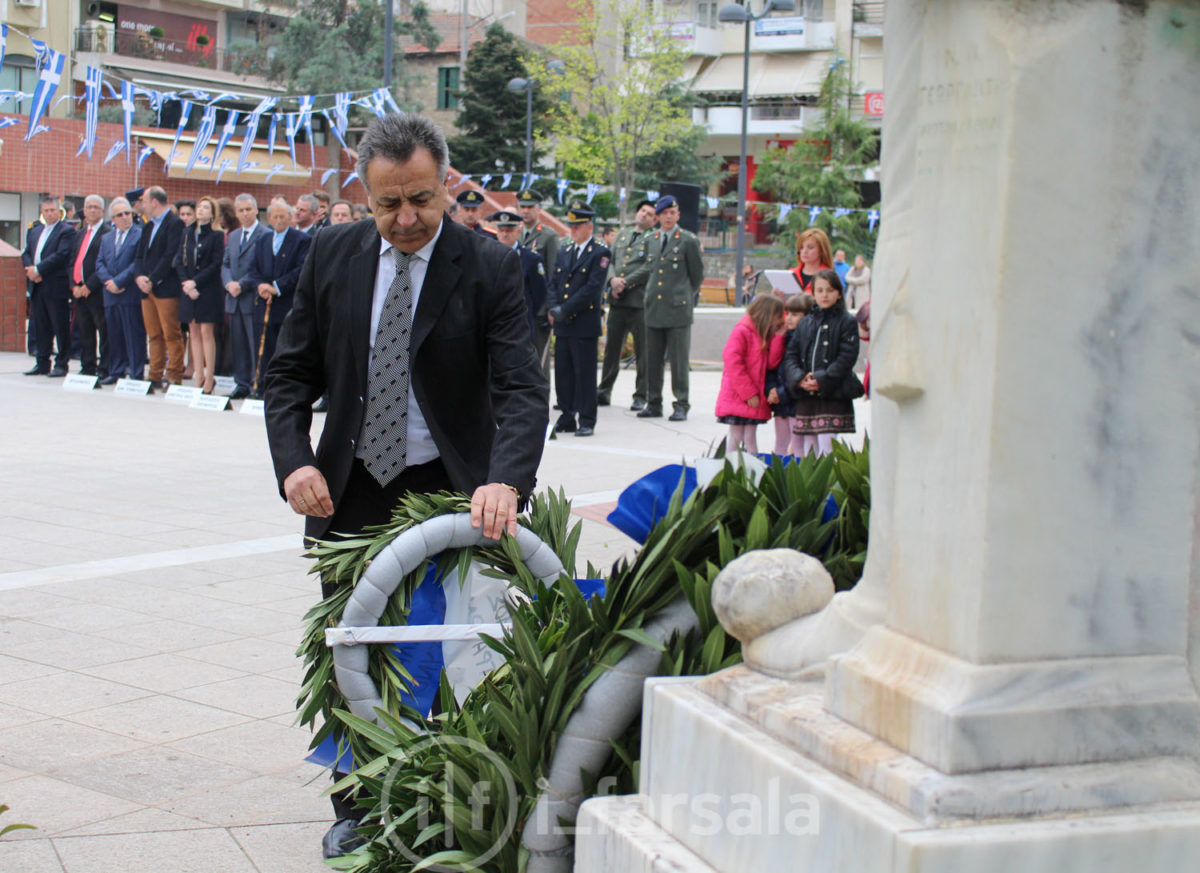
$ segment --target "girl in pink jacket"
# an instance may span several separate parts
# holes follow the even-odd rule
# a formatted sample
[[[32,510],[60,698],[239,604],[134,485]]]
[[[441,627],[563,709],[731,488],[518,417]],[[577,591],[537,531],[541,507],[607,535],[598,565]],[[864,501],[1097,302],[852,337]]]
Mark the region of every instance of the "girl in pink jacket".
[[[723,351],[724,368],[716,408],[717,422],[729,425],[730,430],[726,448],[731,452],[740,448],[750,453],[757,453],[756,427],[770,418],[771,412],[765,392],[766,371],[780,365],[784,352],[784,339],[781,333],[784,323],[784,309],[782,301],[770,294],[757,296],[749,305],[745,314],[734,327]]]

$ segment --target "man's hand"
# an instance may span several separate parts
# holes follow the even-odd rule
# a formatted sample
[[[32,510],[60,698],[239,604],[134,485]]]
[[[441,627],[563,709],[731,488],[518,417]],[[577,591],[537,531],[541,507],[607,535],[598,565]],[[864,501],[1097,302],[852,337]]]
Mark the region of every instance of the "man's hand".
[[[261,283],[258,285],[257,292],[262,299],[267,300],[275,296],[275,289],[273,285],[269,283]]]
[[[31,265],[24,268],[25,273],[28,279],[32,281],[37,281],[38,278],[38,274],[35,266]]]
[[[226,286],[227,293],[236,298],[242,293],[242,288],[240,282],[234,281],[230,281]]]
[[[517,527],[518,502],[516,494],[509,488],[499,483],[491,483],[477,488],[471,498],[470,511],[472,527],[479,528],[482,523],[484,536],[489,539],[498,540],[505,531],[512,536],[516,535]]]
[[[622,277],[615,277],[610,280],[610,285],[612,292],[613,299],[619,298],[625,289],[626,285],[626,280]]]
[[[87,296],[88,288],[84,285],[72,285],[72,294],[75,299]]]
[[[315,466],[309,465],[298,468],[288,475],[284,482],[284,493],[289,505],[297,514],[325,518],[333,515],[333,506],[327,483],[323,475]]]
[[[123,293],[124,289],[118,288],[114,280],[111,279],[106,281],[104,286],[110,293],[117,294]]]
[[[153,286],[152,281],[146,276],[143,275],[136,277],[136,284],[141,291],[146,294],[151,294]]]

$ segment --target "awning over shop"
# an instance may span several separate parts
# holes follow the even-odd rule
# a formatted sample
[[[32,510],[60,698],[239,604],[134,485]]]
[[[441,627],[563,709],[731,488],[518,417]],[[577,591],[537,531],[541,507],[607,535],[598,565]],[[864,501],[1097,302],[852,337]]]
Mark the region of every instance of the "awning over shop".
[[[194,145],[194,137],[183,136],[180,140],[174,155],[166,169],[168,178],[184,178],[196,180],[216,180],[219,173],[223,181],[237,181],[254,184],[266,183],[268,175],[271,181],[286,184],[307,183],[311,178],[312,168],[302,164],[293,165],[286,144],[282,148],[277,145],[273,154],[269,154],[265,145],[252,147],[246,168],[239,173],[237,167],[242,141],[236,138],[224,148],[214,167],[215,142],[202,151],[190,173],[185,170]],[[173,135],[161,139],[152,134],[138,134],[153,149],[156,155],[166,163],[172,147]],[[306,146],[297,149],[298,156],[309,154]],[[219,166],[225,161],[229,162],[222,173]]]
[[[734,55],[723,55],[717,58],[698,76],[692,87],[692,92],[714,94],[741,93],[743,85],[744,57],[741,53]],[[763,60],[761,56],[751,55],[748,81],[751,85],[750,94],[761,69]]]
[[[786,54],[751,55],[746,88],[751,98],[762,98],[817,94],[833,56],[831,52],[799,52]],[[701,72],[691,87],[692,92],[711,94],[740,94],[743,82],[744,56],[740,53],[722,55]]]

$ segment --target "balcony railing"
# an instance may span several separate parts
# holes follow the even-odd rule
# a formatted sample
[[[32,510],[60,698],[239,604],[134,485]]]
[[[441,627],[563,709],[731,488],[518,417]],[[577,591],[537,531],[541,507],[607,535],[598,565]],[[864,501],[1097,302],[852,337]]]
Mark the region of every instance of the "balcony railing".
[[[186,41],[155,37],[148,32],[128,33],[106,28],[82,27],[75,30],[75,49],[79,52],[92,52],[167,62],[243,75],[270,76],[271,53],[268,47],[253,44],[237,45],[227,49],[218,49],[212,44],[190,44]]]

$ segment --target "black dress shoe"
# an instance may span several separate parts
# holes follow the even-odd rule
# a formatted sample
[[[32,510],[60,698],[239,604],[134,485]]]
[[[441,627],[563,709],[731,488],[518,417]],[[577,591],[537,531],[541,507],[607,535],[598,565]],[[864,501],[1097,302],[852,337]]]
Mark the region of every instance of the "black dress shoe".
[[[99,380],[98,385],[106,386],[115,384],[119,381],[121,377],[116,375],[109,375]]]
[[[593,427],[581,426],[575,431],[575,437],[586,437],[591,436],[595,433]]]
[[[609,397],[604,395],[600,395],[597,399],[597,406],[606,407],[611,405],[611,401]]]
[[[558,433],[569,432],[575,432],[577,428],[575,421],[566,421],[560,419],[555,425],[554,432]]]
[[[236,388],[230,395],[230,400],[243,399],[249,397],[250,393],[249,389],[243,388]]]
[[[24,371],[23,375],[30,376],[44,375],[48,375],[49,371],[41,369],[35,366],[35,367],[27,371]]]
[[[644,408],[637,412],[637,418],[661,418],[663,414],[661,410],[657,410],[649,408]]]
[[[645,401],[638,399],[634,399],[630,407],[630,411],[638,412],[646,408],[646,405]]]
[[[669,421],[676,422],[686,421],[687,417],[687,412],[680,410],[675,410],[668,418]]]
[[[68,372],[66,368],[53,368],[47,375],[52,378],[61,378],[66,376]]]
[[[354,830],[360,825],[360,821],[352,818],[340,819],[331,826],[322,839],[322,852],[325,859],[340,857],[353,851],[366,841]]]

